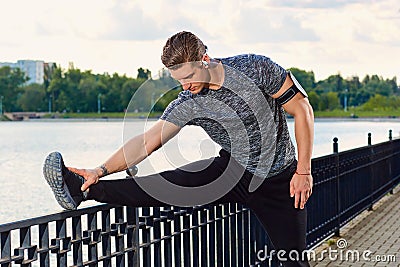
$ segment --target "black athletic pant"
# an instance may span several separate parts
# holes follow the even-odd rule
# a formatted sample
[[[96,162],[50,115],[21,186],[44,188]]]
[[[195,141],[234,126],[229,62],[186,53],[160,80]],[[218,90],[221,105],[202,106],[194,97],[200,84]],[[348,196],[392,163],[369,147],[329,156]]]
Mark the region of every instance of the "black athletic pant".
[[[249,193],[248,189],[252,174],[244,170],[237,172],[238,163],[224,174],[234,178],[235,173],[243,173],[240,180],[232,190],[214,202],[214,204],[231,202],[244,204],[252,210],[263,225],[274,246],[275,251],[285,250],[284,258],[289,258],[288,253],[295,249],[301,256],[306,247],[306,228],[307,210],[294,209],[294,198],[290,198],[289,187],[290,181],[296,169],[296,161],[288,168],[276,176],[266,179],[256,191]],[[165,203],[159,201],[148,194],[136,183],[135,179],[144,179],[141,181],[146,181],[152,179],[160,179],[160,175],[165,179],[175,184],[187,187],[192,186],[199,186],[207,184],[220,177],[226,169],[231,158],[227,152],[221,150],[220,155],[214,158],[194,162],[175,170],[163,172],[159,174],[144,176],[133,179],[107,180],[100,181],[96,184],[91,186],[89,191],[88,198],[101,202],[138,207],[165,206]],[[309,266],[308,261],[291,261],[281,262],[285,266]],[[193,172],[189,170],[199,170],[199,166],[208,166],[202,170]]]

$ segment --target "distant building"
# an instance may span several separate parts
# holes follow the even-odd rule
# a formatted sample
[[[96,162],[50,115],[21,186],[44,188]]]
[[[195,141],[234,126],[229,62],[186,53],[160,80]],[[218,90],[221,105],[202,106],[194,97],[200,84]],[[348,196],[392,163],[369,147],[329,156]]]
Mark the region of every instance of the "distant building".
[[[36,83],[39,84],[43,84],[44,80],[44,67],[45,63],[44,61],[32,60],[18,60],[17,63],[0,62],[0,67],[8,66],[11,68],[18,68],[30,79],[25,83],[28,84]]]

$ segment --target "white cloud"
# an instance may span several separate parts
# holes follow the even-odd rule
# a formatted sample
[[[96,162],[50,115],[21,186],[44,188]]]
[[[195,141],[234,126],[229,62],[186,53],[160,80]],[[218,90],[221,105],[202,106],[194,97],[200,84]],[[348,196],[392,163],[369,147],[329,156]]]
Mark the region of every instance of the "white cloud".
[[[267,55],[285,67],[297,67],[314,71],[318,78],[325,78],[329,75],[339,72],[346,77],[352,75],[376,74],[391,78],[396,75],[399,77],[400,63],[396,58],[400,53],[400,7],[397,0],[355,0],[319,1],[315,0],[299,1],[295,0],[267,1],[252,0],[248,1],[212,0],[197,1],[169,0],[138,1],[128,0],[73,0],[65,1],[43,0],[19,0],[9,1],[1,0],[0,23],[5,26],[0,28],[0,61],[15,61],[19,59],[39,59],[61,63],[65,68],[69,61],[73,61],[76,67],[83,69],[91,69],[95,72],[117,72],[135,76],[137,67],[150,68],[155,74],[161,66],[160,57],[163,44],[168,37],[178,31],[185,30],[194,32],[208,45],[210,56],[220,57],[243,53],[255,53]]]
[[[110,17],[110,23],[103,33],[99,37],[100,39],[119,40],[152,40],[160,38],[163,36],[163,31],[152,18],[146,16],[140,6],[136,5],[130,5],[125,1],[120,1],[115,4],[109,11]]]
[[[340,8],[346,6],[350,4],[359,3],[368,4],[372,2],[376,2],[373,0],[307,0],[303,1],[295,0],[283,0],[277,1],[269,0],[268,4],[273,6],[290,7],[294,8],[317,9],[335,9]]]
[[[284,43],[294,41],[318,41],[318,38],[310,27],[308,28],[303,27],[301,17],[297,16],[288,12],[276,12],[277,10],[273,8],[256,7],[252,8],[245,7],[241,9],[240,15],[235,22],[236,33],[236,37],[239,42],[246,43],[258,43],[263,42],[267,43],[280,42]]]

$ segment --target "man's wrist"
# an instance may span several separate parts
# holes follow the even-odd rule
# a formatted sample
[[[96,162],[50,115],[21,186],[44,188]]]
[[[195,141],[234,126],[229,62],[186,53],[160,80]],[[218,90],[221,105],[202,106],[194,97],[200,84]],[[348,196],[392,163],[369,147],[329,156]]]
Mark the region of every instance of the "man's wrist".
[[[109,174],[108,170],[105,165],[106,164],[102,164],[102,165],[96,168],[97,173],[99,177],[103,177]]]
[[[299,162],[298,162],[296,170],[296,173],[299,174],[309,175],[311,172],[311,164],[306,164]]]
[[[297,171],[295,172],[297,175],[301,175],[306,176],[311,175],[311,172],[306,172],[302,173]]]

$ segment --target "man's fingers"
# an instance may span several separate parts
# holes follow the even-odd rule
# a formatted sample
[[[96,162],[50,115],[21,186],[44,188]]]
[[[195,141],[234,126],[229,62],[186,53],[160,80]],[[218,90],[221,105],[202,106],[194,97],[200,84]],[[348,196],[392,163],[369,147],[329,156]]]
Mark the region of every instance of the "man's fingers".
[[[295,195],[294,207],[297,208],[298,208],[300,199],[300,192],[296,192]]]
[[[87,190],[92,183],[90,181],[86,181],[81,187],[81,191],[83,192]]]
[[[301,194],[301,198],[300,209],[304,209],[304,206],[308,198],[308,191],[306,190],[304,191],[302,191]]]
[[[71,167],[67,167],[69,170],[79,175],[84,176],[84,170]]]
[[[304,180],[304,177],[300,177],[295,175],[291,182],[290,183],[290,195],[291,197],[295,197],[294,202],[294,207],[297,208],[304,209],[305,205],[312,193],[312,179],[311,177],[311,181],[307,180]]]
[[[291,182],[290,185],[290,197],[293,197],[295,193],[295,188],[293,182]]]

